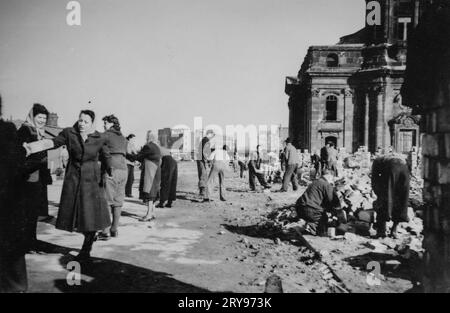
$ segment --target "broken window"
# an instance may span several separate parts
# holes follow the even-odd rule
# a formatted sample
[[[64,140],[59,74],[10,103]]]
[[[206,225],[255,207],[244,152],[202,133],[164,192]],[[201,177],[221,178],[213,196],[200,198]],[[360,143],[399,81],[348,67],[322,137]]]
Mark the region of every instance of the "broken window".
[[[326,98],[325,120],[328,121],[336,121],[337,119],[337,108],[338,100],[336,96],[332,95],[331,95]]]
[[[327,56],[327,67],[338,67],[339,63],[339,58],[337,54],[332,53]]]

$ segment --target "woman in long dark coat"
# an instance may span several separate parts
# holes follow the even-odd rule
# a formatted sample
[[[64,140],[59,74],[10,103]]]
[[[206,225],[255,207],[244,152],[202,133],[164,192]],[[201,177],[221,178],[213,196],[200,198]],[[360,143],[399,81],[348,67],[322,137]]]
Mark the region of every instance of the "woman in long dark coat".
[[[164,207],[164,203],[167,201],[167,203],[165,206],[169,208],[172,207],[172,202],[176,200],[177,182],[178,172],[177,163],[175,159],[170,155],[170,152],[166,151],[168,149],[161,149],[163,154],[161,166],[161,186],[159,203],[157,207],[160,208]]]
[[[28,248],[27,246],[25,232],[25,215],[24,208],[18,205],[18,199],[20,195],[20,191],[16,184],[21,180],[20,169],[23,165],[25,161],[25,150],[18,144],[17,131],[14,125],[1,119],[1,96],[0,98],[0,201],[0,293],[11,292],[25,292],[28,288],[25,258],[25,254]]]
[[[149,221],[155,219],[154,210],[154,204],[158,196],[160,190],[161,172],[161,152],[159,147],[156,143],[156,138],[150,130],[147,134],[147,143],[138,154],[137,159],[141,164],[141,174],[139,190],[140,198],[147,206],[147,213],[140,221]]]
[[[393,220],[393,226],[390,234],[395,237],[397,226],[400,222],[408,222],[408,218],[407,211],[409,198],[410,180],[410,173],[406,161],[395,155],[389,155],[375,159],[372,166],[372,188],[377,197],[375,208],[377,212],[377,219],[376,226],[379,236],[383,237],[386,236],[386,222]]]
[[[26,234],[29,251],[39,251],[36,234],[38,216],[48,216],[48,206],[47,185],[51,183],[51,179],[50,172],[47,165],[47,152],[43,151],[27,157],[24,165],[22,169],[22,183],[18,187],[21,192],[19,199],[19,205],[26,211]],[[46,122],[49,114],[48,110],[42,105],[38,104],[34,104],[27,117],[25,122],[18,131],[18,139],[20,144],[33,142],[44,139],[45,129]]]
[[[26,145],[30,153],[33,153],[66,145],[69,155],[69,159],[64,181],[58,215],[55,228],[63,230],[83,233],[85,237],[83,245],[77,260],[88,260],[97,231],[105,229],[111,225],[111,220],[104,191],[101,187],[101,170],[99,164],[99,160],[103,161],[106,171],[111,177],[111,158],[106,143],[106,137],[97,132],[94,127],[95,113],[89,110],[85,110],[80,113],[78,122],[72,127],[64,129],[59,135],[52,140],[44,140]]]

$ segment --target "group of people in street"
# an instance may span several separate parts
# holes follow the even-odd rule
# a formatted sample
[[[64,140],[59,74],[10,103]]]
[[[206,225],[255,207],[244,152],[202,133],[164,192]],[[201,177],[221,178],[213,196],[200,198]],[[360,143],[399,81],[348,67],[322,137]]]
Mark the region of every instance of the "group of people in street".
[[[52,183],[52,177],[48,168],[47,151],[64,146],[68,155],[56,224],[57,229],[82,233],[85,238],[76,260],[83,262],[89,260],[94,242],[98,239],[107,240],[119,236],[119,223],[125,197],[132,197],[135,167],[140,163],[139,197],[146,206],[146,212],[140,221],[150,221],[156,218],[155,208],[171,207],[176,199],[178,170],[177,161],[172,157],[169,149],[160,146],[156,137],[151,131],[147,131],[146,144],[139,150],[135,148],[134,133],[125,138],[118,118],[113,115],[102,117],[104,132],[100,133],[95,129],[96,115],[92,110],[82,110],[74,126],[63,129],[54,139],[44,132],[49,112],[42,104],[34,104],[22,126],[17,131],[13,124],[0,119],[0,227],[0,291],[26,291],[27,284],[24,254],[40,250],[36,229],[39,216],[48,217],[47,186]],[[313,154],[312,161],[316,170],[316,176],[296,203],[297,215],[302,222],[301,231],[313,235],[321,234],[326,227],[329,213],[339,215],[344,224],[347,218],[342,212],[340,200],[333,185],[337,172],[338,153],[330,142],[317,153]],[[251,154],[248,162],[229,155],[229,146],[213,143],[214,132],[209,129],[200,144],[200,154],[197,159],[198,186],[203,202],[212,201],[213,181],[218,180],[220,201],[226,201],[225,178],[233,161],[239,166],[241,179],[247,168],[250,191],[256,191],[256,179],[265,190],[271,189],[262,169],[262,159],[259,145]],[[407,221],[407,209],[409,194],[409,171],[406,163],[398,158],[382,156],[374,161],[372,169],[372,187],[378,198],[378,217],[376,226],[381,237],[386,234],[386,221],[394,221],[393,234],[399,222]],[[300,165],[300,155],[288,137],[280,159],[284,174],[280,192],[288,192],[290,182],[294,191],[298,190],[297,178]]]
[[[153,134],[149,131],[146,144],[139,152],[135,147],[132,135],[127,138],[123,136],[118,118],[113,115],[106,116],[102,119],[105,132],[99,133],[95,127],[96,117],[94,111],[82,109],[74,126],[63,129],[55,138],[46,134],[45,127],[50,112],[41,104],[34,104],[22,126],[17,131],[15,125],[0,119],[1,142],[0,165],[0,292],[19,292],[27,290],[26,268],[24,254],[41,251],[36,235],[38,216],[48,217],[47,186],[52,183],[52,177],[48,168],[47,151],[64,146],[68,154],[58,213],[55,228],[71,232],[77,231],[85,236],[80,252],[75,258],[79,262],[89,261],[93,245],[96,240],[108,240],[119,235],[119,223],[125,196],[132,196],[132,187],[134,179],[134,167],[137,161],[141,162],[142,174],[140,186],[141,196],[148,209],[142,221],[147,221],[154,218],[154,203],[159,197],[160,201],[158,207],[170,207],[176,198],[177,172],[177,162],[172,158],[168,149],[159,147]]]

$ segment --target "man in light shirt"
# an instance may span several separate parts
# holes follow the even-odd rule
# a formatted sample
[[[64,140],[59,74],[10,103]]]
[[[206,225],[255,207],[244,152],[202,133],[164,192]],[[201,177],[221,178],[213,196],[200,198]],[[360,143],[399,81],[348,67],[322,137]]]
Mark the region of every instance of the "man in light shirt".
[[[228,148],[225,144],[223,147],[218,147],[213,151],[209,157],[209,159],[212,163],[211,171],[210,171],[206,186],[206,190],[205,197],[203,200],[205,202],[209,202],[210,200],[209,196],[211,188],[211,183],[217,174],[219,181],[219,193],[221,201],[227,201],[224,197],[224,182],[225,174],[228,170],[230,159],[228,152]]]

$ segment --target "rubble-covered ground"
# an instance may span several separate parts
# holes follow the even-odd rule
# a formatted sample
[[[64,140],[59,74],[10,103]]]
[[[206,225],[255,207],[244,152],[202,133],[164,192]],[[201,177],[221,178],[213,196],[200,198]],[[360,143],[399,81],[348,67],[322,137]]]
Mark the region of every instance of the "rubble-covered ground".
[[[197,195],[197,176],[195,163],[183,162],[179,164],[178,199],[172,209],[157,209],[157,219],[149,223],[138,222],[138,218],[145,213],[145,207],[135,198],[126,200],[118,238],[94,243],[93,262],[81,268],[82,286],[69,286],[66,279],[69,272],[67,266],[80,247],[83,239],[81,235],[56,230],[52,223],[39,222],[38,238],[45,243],[45,254],[27,254],[27,263],[31,292],[76,292],[80,291],[105,292],[264,292],[267,277],[275,274],[281,278],[284,292],[400,292],[415,291],[414,284],[420,274],[421,240],[421,219],[415,216],[410,223],[401,225],[399,238],[378,240],[359,235],[370,229],[369,224],[359,220],[371,214],[357,213],[346,235],[338,235],[333,238],[324,237],[300,236],[295,229],[296,217],[292,206],[304,190],[309,180],[306,174],[301,188],[296,192],[280,193],[276,192],[281,186],[275,183],[271,192],[249,192],[247,179],[240,179],[234,172],[227,176],[227,202],[218,201],[218,194],[213,192],[213,203],[201,203]],[[351,193],[343,194],[346,202],[350,205],[357,203],[360,212],[369,211],[373,199],[365,188],[368,179],[367,170],[348,171],[346,183],[356,195],[352,197]],[[51,213],[56,216],[62,182],[57,180],[49,189]],[[420,181],[412,181],[413,214],[421,214]]]

